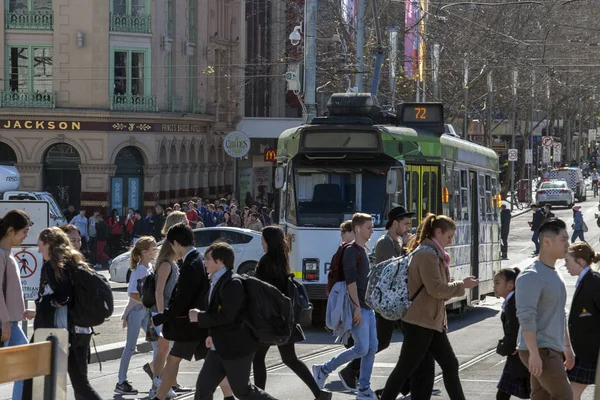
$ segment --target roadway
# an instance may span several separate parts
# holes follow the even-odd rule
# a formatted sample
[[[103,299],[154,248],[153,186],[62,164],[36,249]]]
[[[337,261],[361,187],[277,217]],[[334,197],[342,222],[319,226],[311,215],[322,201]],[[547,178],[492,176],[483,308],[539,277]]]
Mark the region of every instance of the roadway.
[[[495,398],[496,386],[504,364],[504,358],[495,354],[496,343],[502,336],[502,328],[499,320],[501,300],[489,297],[462,314],[449,314],[450,339],[461,366],[461,378],[467,399],[478,400]],[[90,366],[89,374],[92,384],[104,399],[128,399],[145,398],[150,387],[150,380],[140,368],[151,359],[150,354],[136,354],[130,363],[129,379],[140,392],[139,396],[123,396],[113,393],[120,361],[115,360],[102,363],[103,371],[95,364]],[[277,349],[272,349],[267,356],[268,375],[267,392],[279,399],[312,399],[310,391],[281,361]],[[501,262],[503,267],[526,267],[530,262],[533,245],[530,239],[531,234],[527,222],[530,218],[530,212],[513,217],[509,239],[509,260]],[[307,340],[296,345],[298,355],[310,366],[316,363],[323,363],[342,350],[341,346],[333,344],[331,334],[321,330],[306,331]],[[372,388],[382,388],[395,364],[402,344],[402,335],[397,332],[389,349],[377,355],[372,378]],[[598,212],[597,200],[590,197],[587,202],[581,204],[584,218],[590,229],[586,236],[587,240],[599,250],[598,242],[600,231],[594,220],[594,212]],[[183,362],[180,369],[179,382],[186,386],[194,386],[202,362]],[[111,336],[120,341],[126,336],[120,327],[117,310],[115,310],[115,317],[100,330],[105,337]],[[338,400],[356,398],[352,394],[344,392],[336,374],[332,374],[326,385],[328,389],[335,391],[333,399]],[[575,278],[568,275],[564,267],[564,261],[558,261],[557,268],[563,273],[567,286],[569,303],[574,291]],[[436,388],[442,392],[433,399],[448,399],[441,379],[440,370],[436,367]],[[557,217],[564,219],[569,227],[572,222],[572,211],[563,208],[554,210]],[[10,385],[0,385],[0,399],[10,399]],[[125,299],[124,285],[116,286],[116,299]],[[593,387],[587,389],[582,398],[586,400],[593,398]],[[214,399],[223,399],[218,390]],[[192,395],[178,397],[182,399],[192,399]],[[69,399],[73,399],[73,393],[69,388]]]

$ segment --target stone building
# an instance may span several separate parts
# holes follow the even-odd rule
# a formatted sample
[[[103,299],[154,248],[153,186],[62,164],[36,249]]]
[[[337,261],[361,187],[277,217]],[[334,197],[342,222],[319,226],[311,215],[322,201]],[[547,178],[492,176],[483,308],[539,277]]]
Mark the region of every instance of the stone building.
[[[0,164],[15,164],[21,174],[21,189],[50,191],[64,208],[69,204],[86,208],[118,208],[122,213],[127,207],[140,208],[186,200],[193,196],[215,197],[233,191],[233,159],[223,153],[223,139],[226,133],[235,129],[244,106],[240,103],[243,74],[235,74],[244,56],[243,2],[230,0],[6,0],[0,19],[4,29],[0,32],[5,51],[0,52],[0,65],[4,72],[4,87],[0,86]]]

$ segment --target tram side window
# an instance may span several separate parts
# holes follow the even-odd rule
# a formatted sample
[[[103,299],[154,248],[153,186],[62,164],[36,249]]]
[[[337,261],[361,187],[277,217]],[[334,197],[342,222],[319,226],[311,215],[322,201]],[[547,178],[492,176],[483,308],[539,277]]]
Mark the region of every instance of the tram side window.
[[[411,208],[410,208],[412,212],[418,213],[419,191],[419,173],[417,172],[412,172],[411,179]]]
[[[451,217],[456,220],[462,220],[462,214],[460,182],[460,171],[456,170],[452,170],[452,184],[451,189],[452,197],[450,203]]]
[[[485,200],[486,208],[487,220],[490,221],[492,220],[492,186],[491,179],[490,175],[486,175],[485,178]]]
[[[486,208],[485,185],[485,178],[483,175],[479,175],[478,185],[479,185],[478,191],[479,195],[480,213],[481,219],[479,220],[484,221],[486,220],[486,212],[487,212]]]
[[[460,181],[461,193],[461,213],[464,220],[469,220],[469,214],[468,205],[469,201],[468,178],[468,171],[460,171],[460,175],[461,177]]]
[[[430,209],[429,207],[430,212],[432,212],[436,214],[439,212],[439,207],[437,199],[438,190],[438,186],[437,173],[433,171],[431,172],[430,191],[429,199]]]
[[[423,190],[422,194],[423,216],[424,217],[430,212],[433,210],[430,206],[431,197],[430,194],[431,186],[430,182],[431,176],[430,172],[423,172]]]
[[[498,201],[493,201],[493,205],[492,209],[493,215],[493,219],[494,221],[498,221],[498,211],[500,206],[501,205],[496,202]],[[492,187],[492,195],[495,196],[499,193],[498,189],[498,185],[497,178],[493,178],[491,179]]]

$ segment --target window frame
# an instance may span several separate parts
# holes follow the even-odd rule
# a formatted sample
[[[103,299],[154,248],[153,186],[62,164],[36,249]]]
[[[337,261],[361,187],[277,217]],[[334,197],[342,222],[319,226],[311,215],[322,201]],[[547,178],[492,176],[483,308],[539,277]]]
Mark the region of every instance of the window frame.
[[[5,88],[4,90],[12,92],[13,91],[10,86],[11,78],[10,53],[12,48],[28,48],[28,64],[27,69],[28,73],[27,82],[27,88],[26,93],[37,93],[34,89],[35,74],[33,62],[35,57],[33,50],[36,49],[52,49],[52,63],[54,58],[53,49],[54,45],[25,44],[7,44],[5,47],[5,58],[7,67],[5,73]],[[54,93],[54,64],[52,64],[51,86],[48,92],[40,91],[39,93]],[[20,93],[20,89],[13,92]]]
[[[126,6],[126,10],[125,14],[117,14],[120,15],[124,15],[131,16],[132,14],[132,0],[125,0]],[[150,0],[145,0],[144,3],[144,14],[141,15],[149,16],[150,14]],[[114,1],[116,0],[110,0],[110,13],[113,14],[115,13],[114,8]],[[29,0],[32,1],[34,0]]]
[[[35,5],[35,0],[26,0],[27,6],[27,11],[30,12],[43,11],[43,9],[40,9],[36,10]],[[10,0],[5,0],[5,10],[9,12],[16,12],[17,10],[10,11]],[[52,10],[54,5],[52,0],[50,0],[50,10],[46,10],[50,12],[54,11]]]
[[[144,53],[144,88],[146,89],[143,95],[135,95],[145,97],[152,95],[152,84],[151,47],[144,48],[136,47],[110,46],[110,60],[109,83],[109,94],[114,96],[115,70],[115,52],[127,52],[127,61],[126,65],[127,69],[126,86],[126,93],[123,95],[132,96],[132,73],[133,69],[132,56],[133,53]]]

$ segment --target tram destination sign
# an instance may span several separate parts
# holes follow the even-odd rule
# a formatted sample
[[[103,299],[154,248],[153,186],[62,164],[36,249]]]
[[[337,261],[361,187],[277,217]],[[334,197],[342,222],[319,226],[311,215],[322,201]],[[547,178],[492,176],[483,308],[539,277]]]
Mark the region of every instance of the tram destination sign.
[[[13,119],[2,119],[0,122],[0,128],[7,130],[71,131],[99,131],[122,132],[142,132],[188,133],[203,133],[207,132],[207,127],[201,124],[169,123],[155,123],[124,121],[83,121],[61,120]]]

